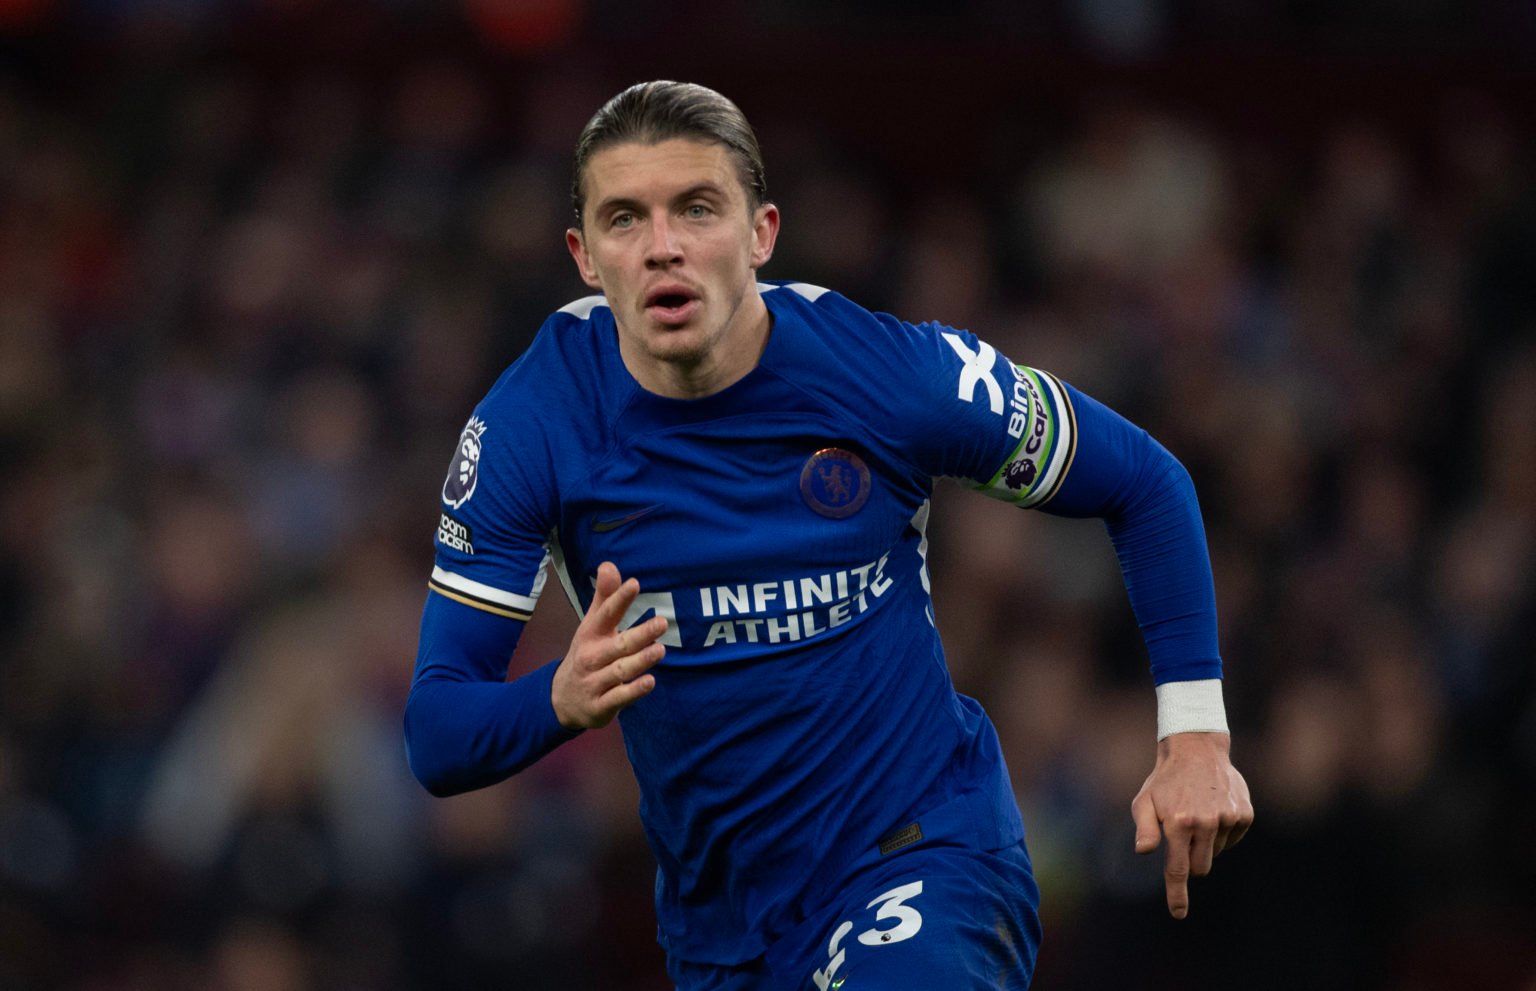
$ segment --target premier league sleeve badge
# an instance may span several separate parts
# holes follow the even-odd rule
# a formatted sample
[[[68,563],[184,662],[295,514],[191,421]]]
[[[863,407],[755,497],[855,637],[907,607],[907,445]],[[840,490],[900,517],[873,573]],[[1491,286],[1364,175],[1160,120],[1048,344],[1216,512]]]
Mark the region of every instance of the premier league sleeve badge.
[[[462,433],[443,488],[442,497],[444,504],[456,510],[469,500],[474,493],[478,479],[478,469],[482,452],[481,439],[487,428],[485,422],[472,415]]]

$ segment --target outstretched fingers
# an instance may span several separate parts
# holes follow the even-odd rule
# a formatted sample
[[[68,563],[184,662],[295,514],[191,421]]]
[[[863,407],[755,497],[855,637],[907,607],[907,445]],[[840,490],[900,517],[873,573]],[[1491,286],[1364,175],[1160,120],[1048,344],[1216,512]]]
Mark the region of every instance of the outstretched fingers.
[[[651,691],[655,685],[655,677],[647,672],[665,656],[665,648],[659,641],[669,627],[666,619],[660,616],[621,630],[620,625],[640,594],[639,582],[632,578],[626,580],[610,561],[599,565],[592,602],[575,633],[568,653],[556,672],[551,692],[553,706],[561,724],[569,728],[596,728],[607,724],[623,709]]]
[[[654,687],[655,679],[649,670],[665,656],[665,646],[651,641],[643,650],[620,656],[605,671],[613,685],[599,699],[600,704],[616,713],[646,694]],[[656,638],[665,631],[665,620],[661,619]],[[656,621],[648,621],[647,626]]]
[[[612,638],[614,656],[610,663],[598,670],[594,677],[598,686],[609,686],[595,699],[597,717],[603,725],[623,709],[650,692],[655,686],[655,676],[649,672],[665,655],[665,646],[657,641],[667,630],[667,620],[663,617],[654,617],[644,623],[620,632]],[[632,651],[627,647],[631,641],[640,648]]]
[[[580,629],[595,636],[614,635],[622,618],[639,594],[639,583],[635,578],[622,579],[617,567],[606,561],[599,566],[593,600],[582,621]]]

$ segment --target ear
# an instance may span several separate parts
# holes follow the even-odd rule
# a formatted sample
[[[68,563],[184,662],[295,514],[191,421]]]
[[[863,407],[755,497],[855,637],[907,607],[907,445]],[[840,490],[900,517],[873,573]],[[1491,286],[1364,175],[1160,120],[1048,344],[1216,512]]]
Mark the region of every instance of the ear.
[[[759,206],[754,213],[753,242],[750,266],[755,270],[766,264],[772,256],[780,226],[780,215],[778,207],[770,202]]]
[[[568,250],[576,264],[581,277],[590,288],[602,290],[603,286],[586,248],[581,230],[573,227],[566,230],[566,243]]]

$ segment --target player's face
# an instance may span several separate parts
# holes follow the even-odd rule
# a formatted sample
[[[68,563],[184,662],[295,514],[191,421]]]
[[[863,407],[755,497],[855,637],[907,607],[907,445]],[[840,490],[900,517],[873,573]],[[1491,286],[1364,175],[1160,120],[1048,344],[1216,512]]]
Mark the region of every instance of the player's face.
[[[756,365],[769,330],[768,314],[756,287],[756,270],[770,258],[779,225],[778,209],[769,203],[753,208],[729,150],[723,144],[687,139],[672,139],[653,144],[623,143],[600,150],[588,160],[583,180],[586,194],[582,228],[567,231],[567,245],[587,285],[604,292],[618,325],[621,353],[628,368],[645,387],[661,394],[689,397],[719,391]]]

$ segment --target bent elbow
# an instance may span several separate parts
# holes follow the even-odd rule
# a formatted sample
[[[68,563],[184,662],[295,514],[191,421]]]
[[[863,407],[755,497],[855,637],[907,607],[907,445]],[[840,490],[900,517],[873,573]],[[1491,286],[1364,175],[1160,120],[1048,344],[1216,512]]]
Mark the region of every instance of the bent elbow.
[[[431,795],[438,798],[445,798],[460,793],[463,789],[454,786],[451,777],[444,768],[415,757],[413,749],[407,744],[408,761],[412,774],[421,786]]]
[[[459,784],[452,765],[443,758],[444,748],[431,740],[431,733],[422,730],[420,714],[408,699],[404,721],[404,736],[407,764],[413,776],[426,791],[435,797],[443,798],[458,794],[466,789]]]

